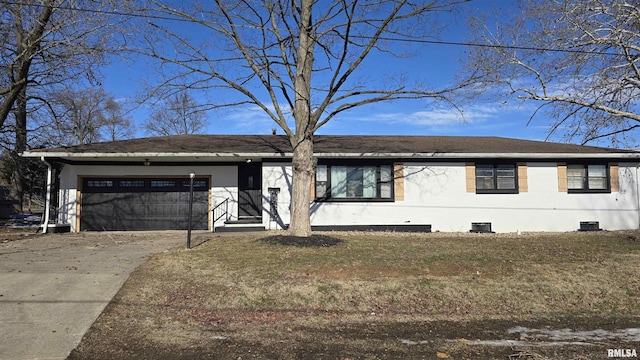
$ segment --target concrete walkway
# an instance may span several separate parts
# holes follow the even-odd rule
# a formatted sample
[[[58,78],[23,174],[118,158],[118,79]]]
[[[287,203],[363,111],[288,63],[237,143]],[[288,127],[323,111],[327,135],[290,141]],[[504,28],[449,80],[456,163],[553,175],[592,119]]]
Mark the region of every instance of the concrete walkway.
[[[39,235],[8,242],[0,233],[0,359],[65,359],[120,288],[132,271],[150,255],[171,248],[186,245],[186,232],[112,232],[106,233],[62,234]]]

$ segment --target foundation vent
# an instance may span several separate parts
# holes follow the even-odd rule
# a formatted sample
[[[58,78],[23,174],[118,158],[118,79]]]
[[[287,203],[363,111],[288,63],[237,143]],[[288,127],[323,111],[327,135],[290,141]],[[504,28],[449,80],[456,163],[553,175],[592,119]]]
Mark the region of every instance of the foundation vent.
[[[579,231],[600,231],[599,222],[597,221],[581,221]]]
[[[492,233],[492,226],[490,222],[474,222],[471,224],[471,228],[470,232],[477,233]]]

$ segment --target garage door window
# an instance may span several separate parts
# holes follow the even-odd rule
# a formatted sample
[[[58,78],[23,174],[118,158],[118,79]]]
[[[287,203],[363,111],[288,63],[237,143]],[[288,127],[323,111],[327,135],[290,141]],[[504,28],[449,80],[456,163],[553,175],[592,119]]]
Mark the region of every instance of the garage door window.
[[[102,193],[125,192],[181,192],[188,191],[190,180],[186,179],[166,178],[152,178],[148,179],[138,178],[105,179],[95,178],[85,178],[83,182],[83,191],[89,193]],[[206,191],[209,187],[209,179],[204,178],[194,179],[194,191]]]
[[[112,188],[114,184],[114,182],[110,180],[88,180],[86,186],[90,188]]]
[[[194,182],[194,188],[204,188],[208,187],[208,184],[206,180],[204,179],[195,179]],[[182,186],[185,187],[189,187],[190,185],[190,181],[188,180],[183,180],[182,182]]]
[[[144,180],[120,180],[119,183],[119,187],[124,188],[144,188],[145,184]]]
[[[175,181],[171,180],[151,180],[151,187],[159,188],[160,187],[175,187]]]

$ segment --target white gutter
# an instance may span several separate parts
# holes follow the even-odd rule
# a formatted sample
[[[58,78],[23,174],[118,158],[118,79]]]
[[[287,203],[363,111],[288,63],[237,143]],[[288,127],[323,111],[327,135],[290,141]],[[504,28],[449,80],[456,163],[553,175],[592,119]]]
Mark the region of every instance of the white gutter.
[[[408,158],[427,159],[431,158],[448,159],[467,159],[471,158],[504,159],[571,159],[596,158],[608,159],[613,158],[636,159],[640,159],[640,152],[638,153],[313,153],[317,157],[366,157],[389,158]]]
[[[46,186],[45,207],[45,211],[43,216],[42,233],[45,234],[48,232],[49,219],[50,215],[51,199],[52,177],[53,178],[52,172],[52,168],[51,164],[46,161],[44,156],[41,156],[41,161],[47,165],[47,181]]]
[[[28,157],[38,157],[45,156],[50,157],[73,158],[113,158],[117,157],[138,158],[171,157],[262,157],[285,156],[291,156],[290,154],[282,155],[275,153],[181,153],[169,152],[165,153],[161,152],[120,153],[94,153],[88,152],[84,153],[66,152],[24,152],[21,156]]]
[[[600,159],[616,158],[621,159],[640,159],[640,153],[617,153],[612,153],[314,153],[315,157],[332,158],[342,158],[347,157],[358,158],[362,157],[373,158],[407,158],[426,159],[430,158],[447,159],[467,159],[471,158],[502,159],[581,159],[585,158]],[[84,153],[62,152],[35,152],[23,152],[23,157],[56,157],[70,159],[122,158],[151,159],[160,157],[173,158],[196,158],[203,160],[221,158],[261,158],[292,157],[293,153],[182,153],[166,152],[116,153]]]

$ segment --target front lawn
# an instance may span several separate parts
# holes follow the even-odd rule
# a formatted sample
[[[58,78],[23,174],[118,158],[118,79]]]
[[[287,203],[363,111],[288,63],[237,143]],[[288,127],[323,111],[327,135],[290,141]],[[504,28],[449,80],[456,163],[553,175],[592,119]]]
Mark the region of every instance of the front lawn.
[[[191,250],[178,249],[156,255],[136,271],[91,329],[71,358],[158,358],[165,355],[175,358],[261,358],[270,359],[329,358],[505,358],[511,355],[524,355],[541,358],[604,358],[608,348],[640,347],[628,340],[591,341],[588,345],[539,346],[541,340],[506,331],[516,326],[562,328],[585,330],[630,328],[640,320],[640,241],[636,232],[610,232],[547,234],[413,234],[347,232],[322,234],[330,237],[317,244],[260,239],[270,234],[210,235],[193,240],[204,243]],[[491,346],[474,340],[519,340],[518,346]]]

